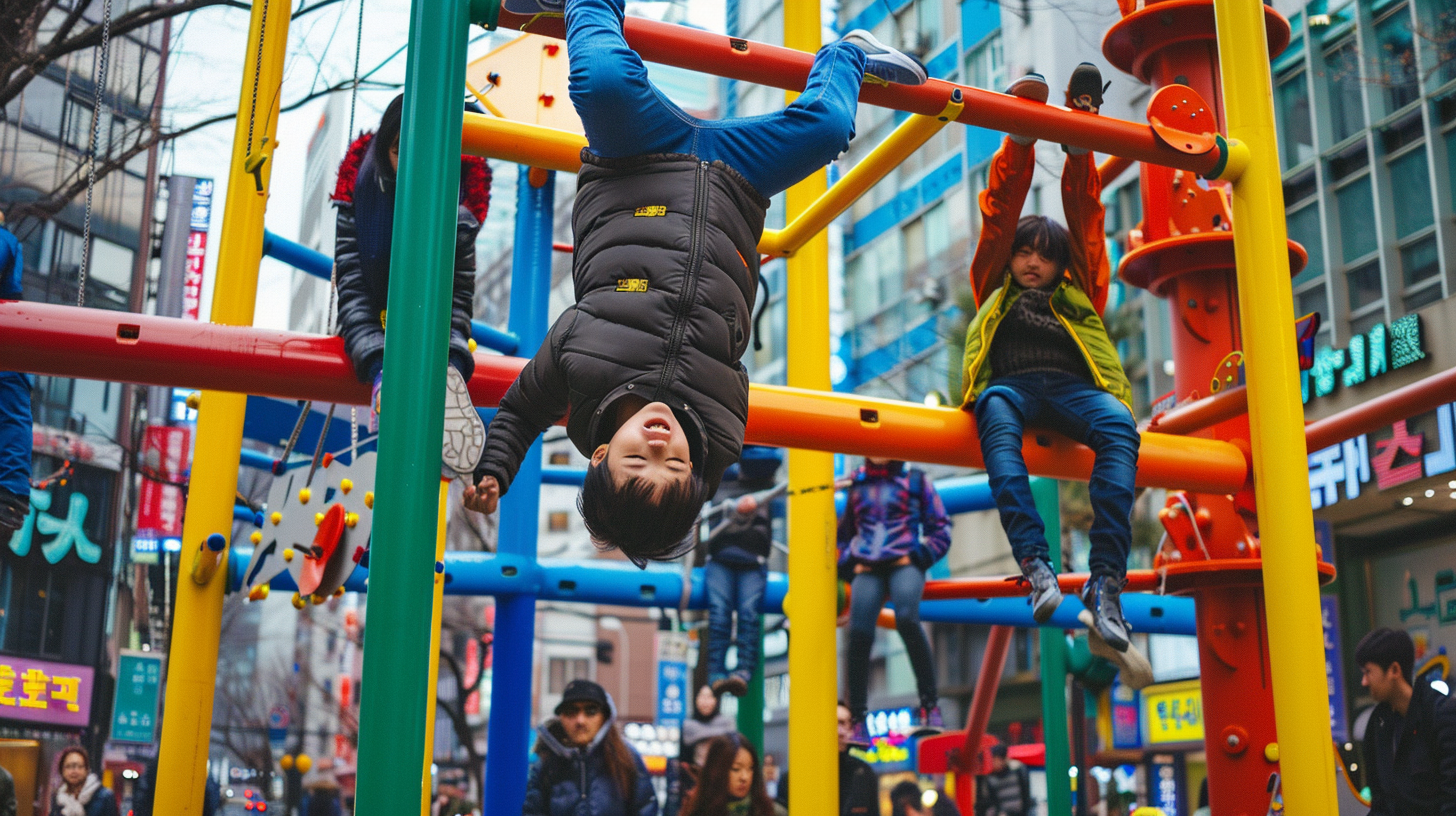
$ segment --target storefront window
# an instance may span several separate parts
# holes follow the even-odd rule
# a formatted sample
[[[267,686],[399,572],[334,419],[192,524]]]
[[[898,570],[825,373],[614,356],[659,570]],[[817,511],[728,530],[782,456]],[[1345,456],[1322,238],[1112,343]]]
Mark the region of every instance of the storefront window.
[[[1354,135],[1364,127],[1365,123],[1361,94],[1358,46],[1353,38],[1349,38],[1340,45],[1326,53],[1324,62],[1326,87],[1328,97],[1332,142],[1338,143]]]
[[[1317,200],[1287,214],[1287,227],[1289,239],[1301,244],[1308,254],[1308,263],[1294,280],[1294,285],[1317,279],[1326,273],[1321,229],[1319,204]]]

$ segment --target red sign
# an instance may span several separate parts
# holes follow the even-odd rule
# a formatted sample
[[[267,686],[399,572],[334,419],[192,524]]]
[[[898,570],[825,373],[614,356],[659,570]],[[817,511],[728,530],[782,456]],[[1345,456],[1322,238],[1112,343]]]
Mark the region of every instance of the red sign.
[[[144,476],[138,506],[137,531],[152,531],[154,538],[179,538],[182,533],[183,502],[181,488],[165,482],[181,482],[185,476],[190,442],[190,430],[184,426],[148,426],[145,432],[141,459]]]
[[[205,262],[207,239],[207,230],[190,231],[186,253],[183,301],[183,319],[199,320]]]

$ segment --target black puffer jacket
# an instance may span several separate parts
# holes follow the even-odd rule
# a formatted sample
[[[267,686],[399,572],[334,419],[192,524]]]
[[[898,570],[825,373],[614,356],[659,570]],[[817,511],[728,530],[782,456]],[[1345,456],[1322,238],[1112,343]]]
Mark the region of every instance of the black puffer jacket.
[[[507,392],[491,425],[477,476],[492,475],[505,493],[535,436],[566,414],[568,436],[585,456],[612,436],[609,407],[629,394],[670,405],[687,431],[694,468],[713,489],[741,451],[748,406],[748,377],[739,360],[746,348],[759,268],[757,249],[768,204],[740,174],[720,162],[702,162],[688,155],[657,155],[607,161],[584,150],[573,220],[576,245],[573,269],[576,303],[557,320],[543,345]]]
[[[1456,713],[1456,701],[1432,686],[1429,680],[1417,678],[1405,717],[1399,717],[1386,702],[1377,705],[1366,727],[1363,749],[1371,798],[1371,816],[1453,816],[1456,812]]]
[[[376,167],[368,153],[373,134],[364,134],[352,144],[341,166],[333,198],[337,208],[335,252],[334,256],[337,293],[337,332],[343,339],[359,380],[370,382],[370,373],[382,363],[385,337],[384,318],[388,287],[388,264],[370,264],[361,257],[360,232],[367,222],[387,231],[392,225],[391,213],[368,219],[356,211],[356,184],[367,183],[380,186],[379,193],[369,199],[392,204],[395,175],[386,168]],[[475,240],[489,205],[490,171],[483,159],[462,156],[460,202],[458,206],[449,359],[468,381],[475,365],[469,348],[476,268]],[[409,269],[408,274],[421,275],[425,270]],[[387,247],[388,236],[380,240]]]

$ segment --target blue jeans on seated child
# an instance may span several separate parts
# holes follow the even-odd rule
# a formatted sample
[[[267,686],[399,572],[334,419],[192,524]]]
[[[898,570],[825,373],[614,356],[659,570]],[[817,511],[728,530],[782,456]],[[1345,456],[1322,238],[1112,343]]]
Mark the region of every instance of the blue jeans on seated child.
[[[1037,371],[993,379],[976,400],[974,407],[985,466],[1004,529],[1017,561],[1031,557],[1050,560],[1043,523],[1034,503],[1022,450],[1024,428],[1029,425],[1051,429],[1091,448],[1096,455],[1088,488],[1095,516],[1091,529],[1090,572],[1121,579],[1125,574],[1131,539],[1130,515],[1132,507],[1140,437],[1130,410],[1112,395],[1081,378],[1063,372]]]
[[[771,197],[831,162],[846,149],[854,133],[854,120],[866,59],[864,52],[854,45],[834,42],[818,53],[803,93],[783,111],[758,116],[718,120],[701,120],[685,112],[653,86],[640,56],[628,46],[622,32],[625,0],[567,0],[565,8],[567,48],[570,60],[569,93],[585,129],[590,151],[607,159],[662,153],[690,154],[704,161],[720,160],[744,176],[764,197]]]
[[[709,559],[704,569],[704,585],[709,609],[708,632],[708,663],[709,683],[727,676],[726,655],[729,643],[733,642],[734,614],[737,614],[737,666],[734,671],[750,679],[758,664],[761,636],[759,624],[760,610],[766,586],[766,569],[763,565],[749,566],[730,565]]]

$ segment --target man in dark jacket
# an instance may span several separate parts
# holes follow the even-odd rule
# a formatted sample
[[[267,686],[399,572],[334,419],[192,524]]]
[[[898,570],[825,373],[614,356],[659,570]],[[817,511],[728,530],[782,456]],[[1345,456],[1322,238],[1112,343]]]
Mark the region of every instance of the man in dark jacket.
[[[597,545],[621,548],[636,564],[677,557],[703,503],[741,451],[748,404],[748,378],[741,364],[760,270],[758,247],[770,198],[833,160],[849,145],[861,82],[867,70],[889,80],[918,83],[925,79],[923,66],[856,31],[820,51],[802,94],[781,114],[705,123],[680,110],[650,83],[645,66],[623,36],[624,0],[510,0],[506,10],[527,15],[565,13],[571,96],[587,135],[573,217],[575,305],[558,319],[545,342],[500,403],[467,507],[491,513],[537,435],[565,415],[569,437],[591,461],[578,506]]]
[[[352,143],[340,167],[333,199],[336,205],[335,272],[337,295],[337,326],[360,382],[373,385],[371,431],[377,427],[385,340],[386,306],[391,259],[399,140],[402,122],[403,95],[398,95],[386,109],[376,133],[365,133]],[[483,158],[462,156],[453,285],[445,432],[441,463],[454,474],[470,477],[477,466],[484,440],[484,426],[471,401],[465,385],[475,370],[470,343],[476,267],[474,242],[489,208],[491,173]]]
[[[1028,816],[1033,812],[1028,770],[1022,763],[1008,758],[1007,746],[998,744],[991,748],[992,772],[977,778],[976,816]]]
[[[1366,728],[1363,749],[1366,777],[1371,796],[1371,816],[1456,816],[1456,714],[1451,711],[1456,705],[1426,679],[1411,680],[1414,662],[1414,644],[1406,632],[1383,627],[1369,633],[1358,643],[1354,657],[1361,670],[1362,683],[1377,703]]]
[[[868,763],[851,754],[853,728],[849,708],[842,700],[837,703],[837,730],[839,754],[839,816],[876,816],[880,813],[878,793],[878,777]],[[784,771],[781,777],[776,800],[781,805],[788,806],[788,772]]]
[[[640,756],[622,737],[615,727],[612,699],[598,683],[580,679],[569,682],[553,716],[538,729],[538,740],[534,749],[538,759],[530,768],[523,816],[657,816],[658,805],[651,779]]]

